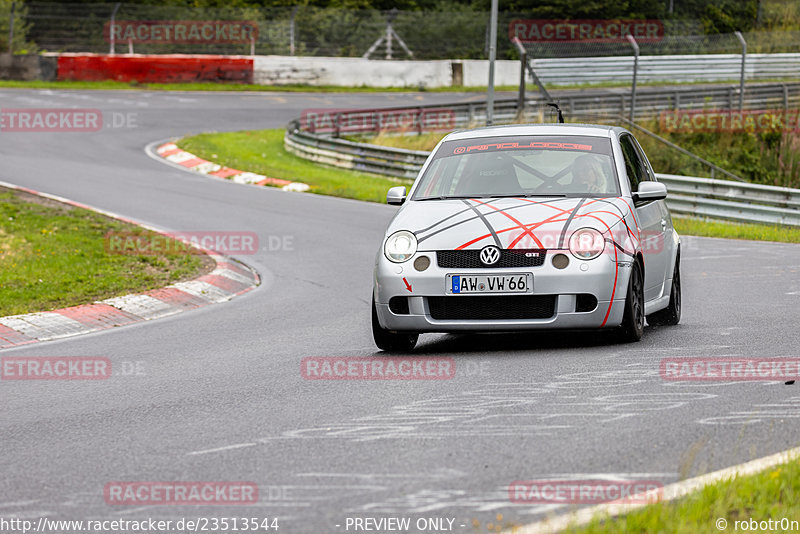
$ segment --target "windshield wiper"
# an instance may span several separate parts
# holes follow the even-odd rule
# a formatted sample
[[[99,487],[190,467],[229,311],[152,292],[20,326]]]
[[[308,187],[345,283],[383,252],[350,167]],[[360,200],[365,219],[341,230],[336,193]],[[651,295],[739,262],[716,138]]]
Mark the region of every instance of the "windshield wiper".
[[[412,199],[417,201],[436,200],[460,199],[478,198],[482,198],[480,195],[476,196],[477,195],[461,196],[450,196],[444,195],[442,196],[436,196],[417,198]]]
[[[524,198],[537,197],[544,197],[548,198],[557,197],[566,197],[566,194],[500,194],[496,195],[490,195],[490,198],[509,198],[520,197]]]

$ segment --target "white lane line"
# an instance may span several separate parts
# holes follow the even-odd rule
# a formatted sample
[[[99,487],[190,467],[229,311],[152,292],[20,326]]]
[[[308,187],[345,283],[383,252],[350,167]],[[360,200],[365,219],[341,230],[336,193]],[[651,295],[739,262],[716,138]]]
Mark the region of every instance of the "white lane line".
[[[800,457],[800,447],[799,447],[700,476],[664,486],[661,502],[666,502],[683,497],[708,485],[738,476],[745,476],[755,474],[774,466]],[[504,531],[504,534],[553,534],[564,530],[569,527],[578,527],[588,524],[592,519],[602,516],[614,517],[628,513],[647,506],[648,501],[643,494],[639,499],[633,497],[629,500],[642,501],[637,503],[622,503],[616,501],[582,509],[572,513],[557,516],[534,523]]]
[[[6,502],[0,503],[0,508],[11,507],[21,506],[25,506],[39,502],[38,500],[25,500],[21,501]]]
[[[187,455],[197,455],[213,453],[242,448],[248,447],[257,445],[255,443],[243,443],[227,446],[204,450],[197,451],[193,451],[186,454]]]

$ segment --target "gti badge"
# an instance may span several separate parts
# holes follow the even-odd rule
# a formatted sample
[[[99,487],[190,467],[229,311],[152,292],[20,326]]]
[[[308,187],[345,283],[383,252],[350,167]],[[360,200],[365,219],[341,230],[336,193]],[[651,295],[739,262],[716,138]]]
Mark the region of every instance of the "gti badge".
[[[499,261],[500,257],[500,250],[497,246],[490,245],[483,248],[480,252],[480,259],[483,264],[487,266],[493,265]]]

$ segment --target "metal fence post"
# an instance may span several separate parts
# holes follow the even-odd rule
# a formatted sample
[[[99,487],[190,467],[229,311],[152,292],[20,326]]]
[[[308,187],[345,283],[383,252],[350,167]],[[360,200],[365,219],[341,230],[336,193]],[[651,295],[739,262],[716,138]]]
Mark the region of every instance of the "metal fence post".
[[[742,54],[740,80],[739,110],[742,111],[743,109],[743,105],[745,86],[745,72],[747,49],[747,44],[740,31],[736,31],[735,34],[739,40],[742,46]]]
[[[527,72],[527,51],[521,45],[518,38],[514,37],[512,40],[517,47],[520,57],[521,66],[520,73],[519,91],[517,107],[517,117],[522,118],[525,113],[526,74]]]
[[[10,14],[9,25],[8,48],[9,54],[13,54],[13,44],[14,26],[15,10],[15,6],[16,2],[12,1],[11,5]]]
[[[110,20],[109,33],[109,39],[110,45],[109,52],[110,56],[115,54],[115,34],[114,30],[116,14],[121,4],[118,1],[113,8]]]
[[[292,9],[290,17],[290,32],[289,39],[290,39],[289,46],[289,51],[291,56],[295,55],[295,22],[296,16],[299,6],[295,5]]]
[[[488,86],[487,105],[486,126],[492,126],[493,122],[494,108],[494,88],[495,66],[496,52],[497,34],[498,0],[491,0],[490,24],[489,55],[489,73]]]
[[[638,67],[639,54],[640,50],[635,38],[631,34],[627,34],[626,37],[632,46],[634,53],[634,62],[631,95],[631,103],[629,115],[629,120],[634,123],[635,110]]]

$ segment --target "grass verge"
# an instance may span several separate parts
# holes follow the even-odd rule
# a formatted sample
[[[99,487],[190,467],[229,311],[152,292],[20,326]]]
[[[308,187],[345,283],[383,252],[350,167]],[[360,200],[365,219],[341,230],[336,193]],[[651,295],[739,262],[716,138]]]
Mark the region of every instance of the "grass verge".
[[[37,312],[84,304],[98,300],[160,287],[197,276],[212,269],[215,262],[205,255],[182,254],[141,256],[110,254],[106,252],[105,235],[109,232],[129,232],[145,236],[153,234],[136,226],[118,221],[90,211],[70,206],[22,192],[0,188],[0,316]]]
[[[732,239],[766,241],[793,243],[800,243],[800,228],[757,224],[744,224],[732,222],[714,221],[693,218],[673,217],[673,222],[678,234]]]
[[[390,187],[409,182],[405,181],[400,182],[383,177],[331,167],[322,166],[296,156],[286,151],[283,144],[284,129],[270,129],[268,130],[246,131],[223,133],[205,133],[183,139],[177,143],[181,148],[204,159],[237,169],[253,172],[271,177],[303,182],[311,186],[312,193],[376,202],[385,202],[386,192]]]
[[[671,502],[653,504],[618,518],[605,520],[598,518],[588,525],[566,530],[573,534],[674,533],[718,534],[722,532],[761,531],[768,532],[797,531],[800,518],[800,460],[793,460],[755,475],[740,477],[710,485],[682,499]],[[795,521],[794,528],[785,529],[773,526],[767,529],[752,528],[750,520],[760,523],[771,519],[780,521],[784,518]],[[748,523],[744,526],[736,521]]]

